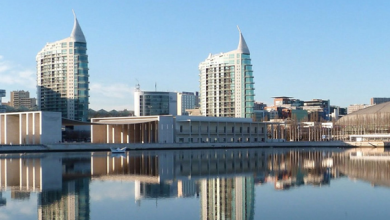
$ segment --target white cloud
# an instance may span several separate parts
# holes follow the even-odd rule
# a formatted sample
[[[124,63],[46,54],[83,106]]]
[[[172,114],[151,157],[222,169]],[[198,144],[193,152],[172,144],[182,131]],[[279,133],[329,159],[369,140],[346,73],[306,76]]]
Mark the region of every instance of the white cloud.
[[[132,182],[122,182],[118,183],[118,182],[109,181],[110,187],[106,187],[108,184],[108,182],[99,182],[95,181],[91,183],[90,188],[90,196],[92,201],[98,201],[117,200],[128,200],[132,198],[134,198],[134,190],[131,190],[134,186]]]
[[[36,87],[36,79],[35,70],[23,68],[3,59],[3,56],[0,55],[0,83],[3,85],[10,85],[16,88],[14,89],[17,90],[24,90],[35,89]]]
[[[131,110],[133,103],[133,99],[134,89],[135,88],[123,83],[106,84],[96,83],[90,83],[90,108],[97,110],[101,109],[110,110],[121,110],[126,109]]]
[[[110,85],[103,85],[99,83],[91,83],[90,86],[91,93],[95,95],[111,98],[123,98],[128,97],[128,96],[133,94],[133,88],[125,84],[121,83],[117,83]]]

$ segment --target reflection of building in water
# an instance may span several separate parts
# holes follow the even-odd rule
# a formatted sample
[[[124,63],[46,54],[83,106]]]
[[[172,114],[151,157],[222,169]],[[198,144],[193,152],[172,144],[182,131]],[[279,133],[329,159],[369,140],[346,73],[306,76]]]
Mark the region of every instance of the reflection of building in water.
[[[2,197],[2,192],[0,192],[0,207],[3,206],[7,205],[6,204],[6,199]]]
[[[67,158],[61,160],[61,171],[60,171],[62,185],[60,189],[52,190],[45,190],[38,195],[38,219],[42,220],[61,219],[77,219],[84,220],[89,219],[89,214],[90,210],[89,205],[89,188],[91,168],[91,162],[90,158]]]
[[[80,177],[90,176],[91,169],[90,162],[90,158],[84,159],[65,159],[53,157],[45,157],[41,158],[37,157],[35,158],[16,158],[0,159],[0,186],[2,190],[11,190],[11,198],[17,200],[30,199],[30,192],[39,192],[38,197],[38,219],[89,219],[89,178],[80,179]],[[0,197],[0,204],[5,205],[6,200]]]
[[[254,181],[253,177],[245,176],[240,177],[230,178],[220,178],[204,180],[201,180],[201,219],[254,219]]]
[[[330,184],[330,179],[338,175],[335,169],[333,169],[333,160],[330,151],[290,151],[286,152],[283,152],[272,154],[268,160],[269,171],[274,175],[275,181],[275,189],[287,189],[293,186],[308,185],[326,185]]]
[[[143,154],[130,154],[128,151],[124,157],[113,157],[109,155],[104,156],[97,154],[93,155],[91,161],[91,173],[93,179],[104,180],[135,181],[135,200],[154,198],[181,197],[191,197],[199,194],[198,180],[209,178],[224,177],[230,178],[237,175],[256,175],[256,182],[263,182],[266,170],[266,157],[264,149],[231,149],[229,150],[197,150],[171,151]]]
[[[347,154],[345,155],[340,154],[339,156],[335,157],[335,165],[340,171],[342,173],[346,175],[350,178],[354,178],[369,182],[373,185],[378,185],[388,187],[390,187],[390,170],[389,161],[379,160],[351,160]]]
[[[29,200],[30,198],[30,192],[13,191],[12,191],[11,192],[11,198],[17,200]]]
[[[56,219],[67,220],[76,219],[85,220],[89,219],[89,178],[82,178],[72,181],[64,182],[61,191],[45,191],[38,194],[38,220],[49,220]]]
[[[61,159],[39,158],[11,158],[7,159],[0,159],[0,187],[4,190],[11,189],[12,198],[19,199],[24,198],[28,195],[20,192],[25,192],[51,190],[60,189],[62,181],[62,164]]]

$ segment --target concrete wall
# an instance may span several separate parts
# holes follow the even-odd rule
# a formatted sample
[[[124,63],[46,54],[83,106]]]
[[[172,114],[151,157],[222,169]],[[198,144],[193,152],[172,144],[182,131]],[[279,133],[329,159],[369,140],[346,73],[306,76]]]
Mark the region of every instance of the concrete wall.
[[[61,113],[57,112],[42,112],[41,117],[41,134],[40,132],[41,139],[41,143],[48,144],[57,143],[61,141],[62,139],[62,132],[61,128],[62,126],[62,122]]]
[[[51,144],[60,142],[62,138],[61,128],[62,122],[61,113],[57,112],[42,112],[31,112],[9,113],[0,114],[0,144],[10,144],[14,145],[27,144]]]
[[[159,120],[158,129],[158,143],[174,143],[174,120],[172,116],[160,116]]]

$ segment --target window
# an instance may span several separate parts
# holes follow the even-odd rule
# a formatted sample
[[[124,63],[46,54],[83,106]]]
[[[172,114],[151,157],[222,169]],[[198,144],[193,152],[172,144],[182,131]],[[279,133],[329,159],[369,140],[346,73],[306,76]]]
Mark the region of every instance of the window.
[[[183,132],[183,127],[184,126],[180,125],[180,132]]]

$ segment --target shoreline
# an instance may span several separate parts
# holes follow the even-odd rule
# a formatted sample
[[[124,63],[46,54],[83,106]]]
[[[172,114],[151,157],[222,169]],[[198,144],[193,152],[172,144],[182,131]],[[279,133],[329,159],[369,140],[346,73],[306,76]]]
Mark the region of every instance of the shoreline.
[[[249,148],[310,148],[355,148],[359,147],[364,148],[385,148],[390,147],[390,143],[386,142],[352,142],[331,141],[327,142],[276,142],[254,143],[175,143],[171,144],[159,143],[152,143],[120,144],[103,144],[81,143],[64,143],[40,145],[0,145],[0,153],[24,153],[47,152],[55,152],[100,151],[110,151],[110,147],[127,147],[127,151],[142,150],[175,150],[208,149],[226,149]]]

